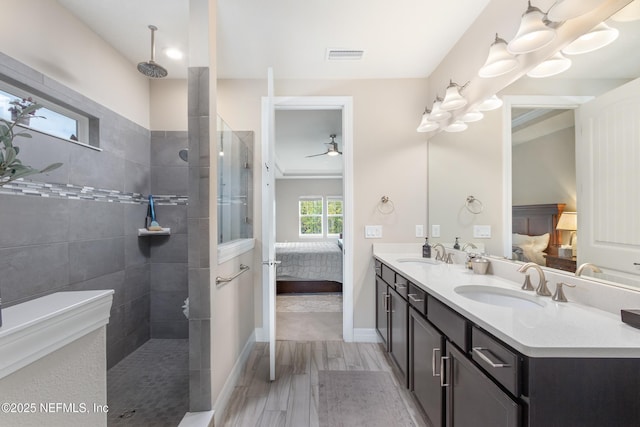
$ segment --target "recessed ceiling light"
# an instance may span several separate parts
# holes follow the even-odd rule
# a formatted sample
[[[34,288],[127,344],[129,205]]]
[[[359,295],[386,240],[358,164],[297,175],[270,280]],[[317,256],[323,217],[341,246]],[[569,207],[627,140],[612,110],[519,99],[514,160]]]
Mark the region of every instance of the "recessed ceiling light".
[[[165,55],[169,58],[171,59],[178,60],[182,59],[184,55],[183,54],[179,49],[175,48],[168,48],[164,50]]]

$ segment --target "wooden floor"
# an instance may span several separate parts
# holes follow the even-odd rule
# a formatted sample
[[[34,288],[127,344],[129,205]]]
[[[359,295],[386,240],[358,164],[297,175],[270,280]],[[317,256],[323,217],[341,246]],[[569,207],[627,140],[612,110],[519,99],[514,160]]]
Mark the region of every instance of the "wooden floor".
[[[367,343],[347,343],[339,341],[316,341],[312,342],[292,341],[276,341],[276,367],[277,379],[273,382],[269,382],[269,364],[268,345],[264,343],[256,343],[241,377],[231,397],[220,425],[230,427],[283,426],[302,427],[319,425],[318,414],[318,370],[343,370],[392,371],[394,380],[412,418],[416,426],[425,426],[426,422],[408,390],[403,386],[398,386],[398,372],[393,368],[388,357],[379,344]],[[383,402],[372,402],[372,404],[380,404]]]

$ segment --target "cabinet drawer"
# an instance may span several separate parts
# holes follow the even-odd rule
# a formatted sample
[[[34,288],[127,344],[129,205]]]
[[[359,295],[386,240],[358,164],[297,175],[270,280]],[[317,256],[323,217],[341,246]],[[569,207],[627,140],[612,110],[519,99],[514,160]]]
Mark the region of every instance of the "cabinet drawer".
[[[426,304],[427,297],[426,292],[417,286],[412,283],[409,283],[409,290],[407,295],[409,304],[417,310],[420,314],[426,315],[427,303]]]
[[[460,347],[464,352],[468,351],[467,341],[467,327],[466,320],[461,316],[436,299],[428,296],[427,301],[427,318],[454,343]]]
[[[374,260],[375,266],[375,275],[381,277],[382,273],[382,264],[378,259]]]
[[[395,289],[406,301],[409,289],[409,284],[410,286],[408,279],[405,278],[399,274],[396,273],[395,280]]]
[[[472,349],[471,353],[472,359],[499,383],[516,396],[520,396],[520,358],[518,355],[498,341],[475,326],[472,329]]]
[[[387,265],[383,264],[381,266],[381,276],[384,281],[391,286],[394,287],[395,283],[395,275],[396,275],[395,271],[390,268]]]

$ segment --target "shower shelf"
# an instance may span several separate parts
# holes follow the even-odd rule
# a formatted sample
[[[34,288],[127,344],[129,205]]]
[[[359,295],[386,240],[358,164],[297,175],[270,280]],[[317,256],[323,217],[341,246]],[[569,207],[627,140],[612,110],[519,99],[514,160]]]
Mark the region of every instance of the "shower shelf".
[[[171,233],[170,228],[162,228],[162,230],[158,231],[150,231],[144,228],[140,228],[139,230],[138,228],[138,236],[141,237],[145,236],[162,235],[170,235]]]

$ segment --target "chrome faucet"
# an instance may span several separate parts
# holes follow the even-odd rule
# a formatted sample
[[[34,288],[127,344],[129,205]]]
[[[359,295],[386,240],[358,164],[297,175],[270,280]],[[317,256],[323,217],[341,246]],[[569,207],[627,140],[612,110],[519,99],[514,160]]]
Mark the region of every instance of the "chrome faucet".
[[[432,246],[432,247],[435,252],[436,250],[436,255],[435,259],[441,261],[445,261],[446,251],[444,247],[441,243],[437,243]],[[438,249],[438,248],[442,248],[442,254]]]
[[[530,268],[534,268],[538,273],[539,277],[539,281],[538,286],[536,289],[536,294],[543,296],[550,296],[552,295],[547,286],[547,282],[545,278],[544,273],[540,266],[535,263],[531,262],[527,262],[520,267],[517,271],[523,273],[524,273]]]
[[[470,242],[467,242],[462,246],[461,251],[465,251],[468,247],[471,247],[473,249],[477,249],[477,246]]]
[[[583,263],[577,268],[575,272],[575,276],[580,277],[584,269],[588,267],[590,269],[595,273],[602,273],[601,269],[595,265],[591,263]]]

